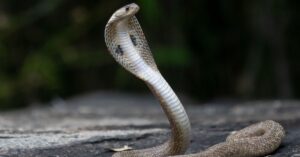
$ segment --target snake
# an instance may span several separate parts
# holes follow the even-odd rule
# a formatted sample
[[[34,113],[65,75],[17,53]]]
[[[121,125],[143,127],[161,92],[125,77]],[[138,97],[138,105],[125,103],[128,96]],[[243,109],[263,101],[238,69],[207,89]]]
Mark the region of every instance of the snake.
[[[139,11],[140,7],[136,4],[132,3],[122,7],[114,12],[106,24],[104,34],[105,42],[109,52],[120,65],[145,83],[159,102],[169,122],[171,131],[169,139],[165,142],[157,146],[136,150],[128,150],[114,153],[112,157],[165,157],[169,156],[184,157],[256,157],[268,155],[276,150],[280,145],[285,135],[284,129],[279,123],[272,120],[267,120],[253,124],[243,129],[234,132],[227,137],[225,141],[214,145],[203,151],[198,153],[184,155],[189,146],[191,139],[191,127],[189,118],[181,102],[173,90],[164,78],[158,69],[142,29],[135,15]]]

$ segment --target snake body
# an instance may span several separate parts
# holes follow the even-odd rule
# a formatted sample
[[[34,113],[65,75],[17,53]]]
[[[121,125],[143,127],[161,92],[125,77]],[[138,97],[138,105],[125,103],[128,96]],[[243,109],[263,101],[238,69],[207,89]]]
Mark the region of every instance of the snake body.
[[[160,102],[161,106],[167,117],[171,126],[171,135],[169,140],[162,144],[156,147],[138,150],[134,150],[119,152],[114,154],[113,157],[158,157],[173,156],[183,154],[189,146],[191,130],[189,119],[182,104],[170,86],[160,73],[157,67],[137,18],[135,16],[139,9],[138,5],[132,3],[117,10],[110,18],[105,28],[105,41],[109,51],[116,61],[120,64],[127,70],[146,83],[152,92]],[[278,148],[284,136],[284,129],[279,123],[269,120],[249,126],[229,136],[228,136],[225,142],[217,144],[200,153],[186,155],[182,155],[182,157],[252,157],[266,155]]]

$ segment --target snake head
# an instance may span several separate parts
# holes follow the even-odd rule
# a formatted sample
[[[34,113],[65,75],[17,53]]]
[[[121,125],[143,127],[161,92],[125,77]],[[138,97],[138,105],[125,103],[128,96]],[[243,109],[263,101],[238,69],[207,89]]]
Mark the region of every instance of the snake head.
[[[123,20],[127,18],[129,18],[135,15],[139,10],[139,6],[137,4],[133,3],[129,4],[121,8],[114,12],[114,13],[108,23],[114,23],[118,21]]]

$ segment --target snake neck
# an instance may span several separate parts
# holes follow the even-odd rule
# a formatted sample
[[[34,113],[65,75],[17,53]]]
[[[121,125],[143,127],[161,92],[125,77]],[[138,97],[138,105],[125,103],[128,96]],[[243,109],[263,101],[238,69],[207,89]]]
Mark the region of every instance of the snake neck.
[[[190,142],[190,131],[191,133],[190,123],[187,115],[180,101],[172,89],[162,76],[160,74],[156,74],[156,76],[150,72],[148,73],[152,76],[146,81],[148,86],[159,101],[164,112],[168,119],[171,126],[172,133],[170,141],[173,151],[178,153],[176,154],[179,154],[185,152]]]
[[[125,20],[116,24],[117,34],[117,38],[119,41],[120,46],[125,56],[130,62],[130,66],[133,69],[126,69],[128,70],[139,78],[146,82],[148,86],[159,101],[164,112],[168,119],[171,126],[171,139],[161,146],[163,147],[159,151],[156,147],[156,151],[160,154],[170,155],[177,154],[181,154],[185,152],[190,142],[190,137],[191,131],[189,119],[182,104],[172,89],[166,81],[159,72],[147,64],[133,44],[130,38],[129,31]],[[164,147],[168,146],[168,148]],[[163,151],[165,152],[158,152]]]

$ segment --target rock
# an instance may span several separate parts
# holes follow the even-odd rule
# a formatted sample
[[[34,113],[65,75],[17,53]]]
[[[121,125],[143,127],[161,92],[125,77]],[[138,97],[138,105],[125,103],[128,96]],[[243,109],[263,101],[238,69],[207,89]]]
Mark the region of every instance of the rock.
[[[90,94],[65,101],[61,99],[54,100],[50,105],[42,107],[39,105],[16,111],[2,112],[0,116],[0,157],[100,157],[107,157],[113,154],[110,148],[118,148],[128,145],[136,149],[149,147],[160,144],[168,138],[169,132],[169,125],[159,106],[158,102],[150,95],[135,95],[107,92],[100,92],[98,93]],[[275,157],[300,157],[300,101],[254,101],[250,102],[225,104],[221,103],[213,103],[197,105],[194,101],[183,99],[185,105],[192,124],[193,135],[193,140],[187,154],[198,152],[224,140],[229,133],[256,122],[268,119],[275,120],[279,122],[285,127],[287,135],[279,149],[270,156]]]

